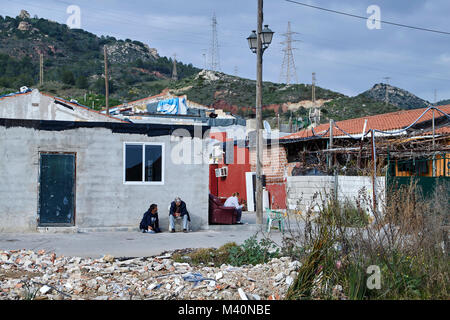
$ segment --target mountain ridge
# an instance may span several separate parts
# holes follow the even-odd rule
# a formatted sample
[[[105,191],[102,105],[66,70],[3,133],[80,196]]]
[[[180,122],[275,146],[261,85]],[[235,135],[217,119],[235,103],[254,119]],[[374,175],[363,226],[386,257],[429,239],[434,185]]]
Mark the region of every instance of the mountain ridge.
[[[63,24],[36,17],[32,18],[24,9],[16,18],[0,16],[0,92],[15,91],[23,85],[36,86],[39,80],[39,55],[44,55],[44,85],[37,87],[41,90],[69,99],[75,99],[85,105],[99,110],[105,103],[103,48],[107,48],[110,81],[110,106],[158,94],[166,89],[176,95],[187,95],[189,99],[198,103],[225,110],[244,117],[250,117],[254,112],[256,89],[256,81],[209,70],[203,70],[177,61],[178,82],[171,79],[173,59],[159,56],[157,49],[138,41],[122,40],[107,36],[99,37],[87,31],[69,28]],[[316,96],[317,106],[323,110],[322,121],[330,119],[339,120],[400,110],[406,108],[420,107],[428,102],[402,89],[377,83],[374,87],[354,97],[316,86]],[[312,86],[308,84],[282,84],[266,81],[263,85],[263,117],[274,120],[278,113],[285,122],[291,117],[295,119],[308,117],[309,108],[313,107],[311,99]],[[385,99],[387,89],[389,104]]]

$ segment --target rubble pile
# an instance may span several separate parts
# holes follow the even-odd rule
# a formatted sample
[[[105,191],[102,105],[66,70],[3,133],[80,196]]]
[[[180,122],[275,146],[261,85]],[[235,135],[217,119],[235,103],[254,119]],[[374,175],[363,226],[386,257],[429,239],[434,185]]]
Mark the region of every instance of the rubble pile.
[[[294,280],[301,265],[299,261],[293,261],[287,257],[272,260],[265,264],[236,267],[224,264],[219,267],[209,266],[192,266],[187,263],[176,263],[171,258],[171,253],[156,257],[130,258],[116,258],[110,255],[106,255],[99,259],[57,256],[53,253],[42,251],[12,250],[10,251],[0,251],[0,299],[9,299],[60,300],[65,299],[82,300],[86,299],[97,300],[190,299],[196,300],[233,299],[255,300],[266,299],[283,299],[290,285]]]

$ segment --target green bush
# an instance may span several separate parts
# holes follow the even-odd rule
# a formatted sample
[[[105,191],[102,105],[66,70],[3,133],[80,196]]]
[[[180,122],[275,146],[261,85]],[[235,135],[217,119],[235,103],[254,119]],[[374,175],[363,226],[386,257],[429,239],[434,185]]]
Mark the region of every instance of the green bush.
[[[267,239],[262,239],[258,242],[255,235],[245,241],[241,246],[235,246],[230,249],[229,264],[233,265],[238,266],[249,264],[254,265],[264,263],[269,261],[273,258],[279,257],[279,250],[273,242]]]
[[[267,262],[273,258],[279,257],[279,251],[271,241],[266,239],[261,239],[259,243],[256,239],[256,234],[239,246],[234,242],[227,243],[217,249],[211,248],[206,248],[196,249],[186,255],[175,253],[172,257],[173,260],[177,262],[188,262],[194,265],[198,265],[203,264],[207,265],[212,264],[215,266],[219,266],[223,264],[229,264],[235,266],[239,266],[251,264],[254,265]]]

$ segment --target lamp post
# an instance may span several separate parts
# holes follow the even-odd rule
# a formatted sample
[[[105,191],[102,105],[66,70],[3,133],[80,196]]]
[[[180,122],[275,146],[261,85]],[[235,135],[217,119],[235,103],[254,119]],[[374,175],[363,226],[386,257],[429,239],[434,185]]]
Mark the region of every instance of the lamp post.
[[[274,32],[268,28],[267,24],[262,29],[263,19],[263,0],[258,0],[258,7],[257,30],[253,30],[250,36],[247,38],[249,46],[252,52],[257,54],[257,70],[256,93],[256,123],[257,121],[256,130],[256,224],[263,224],[263,209],[262,178],[262,148],[263,144],[262,127],[262,59],[263,53],[269,46],[272,41]]]

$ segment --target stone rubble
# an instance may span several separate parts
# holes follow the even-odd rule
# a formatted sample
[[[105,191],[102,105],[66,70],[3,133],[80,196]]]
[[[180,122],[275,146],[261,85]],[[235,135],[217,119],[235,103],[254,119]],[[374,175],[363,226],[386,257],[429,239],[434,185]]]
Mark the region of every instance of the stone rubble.
[[[237,267],[224,264],[218,267],[208,265],[192,266],[187,263],[174,262],[169,253],[164,256],[120,259],[107,255],[99,259],[57,256],[53,253],[41,250],[37,252],[26,250],[12,250],[8,251],[0,251],[0,300],[34,299],[39,300],[137,300],[154,299],[161,300],[170,299],[203,300],[225,299],[238,300],[242,299],[251,300],[283,299],[289,287],[293,282],[302,263],[286,257],[273,259],[265,264]]]

